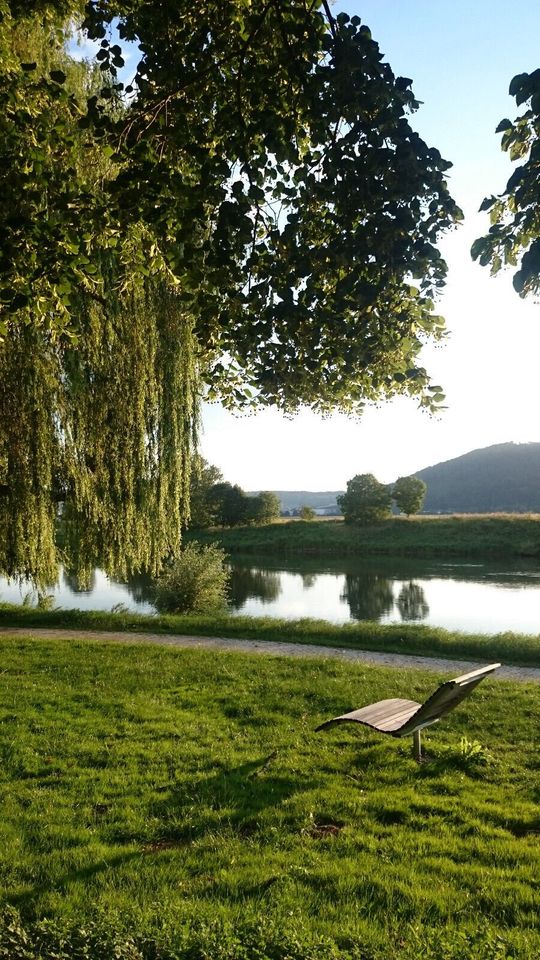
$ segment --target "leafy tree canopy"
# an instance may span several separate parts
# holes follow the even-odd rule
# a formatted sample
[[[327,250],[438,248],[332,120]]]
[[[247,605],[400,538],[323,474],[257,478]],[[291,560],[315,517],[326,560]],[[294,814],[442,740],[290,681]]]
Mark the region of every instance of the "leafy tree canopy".
[[[366,525],[384,520],[390,514],[391,496],[388,487],[381,483],[371,474],[357,475],[347,482],[347,491],[337,498],[338,505],[342,511],[346,522],[354,522]]]
[[[422,508],[427,488],[425,482],[416,476],[409,476],[405,477],[400,477],[393,486],[392,497],[396,504],[397,508],[408,516],[419,513]]]
[[[483,200],[480,209],[490,212],[491,226],[487,235],[474,242],[471,255],[482,265],[491,265],[491,270],[495,275],[504,265],[517,268],[513,278],[514,289],[523,297],[540,293],[540,68],[531,73],[519,74],[512,79],[509,92],[524,109],[514,122],[506,118],[499,123],[496,132],[502,133],[501,148],[515,161],[519,162],[500,196],[491,196]]]
[[[158,5],[136,0],[93,0],[86,4],[84,28],[101,46],[97,55],[98,84],[89,91],[74,91],[65,71],[12,55],[6,68],[9,150],[33,158],[14,183],[4,219],[9,251],[2,284],[4,323],[36,322],[76,336],[82,323],[70,292],[81,287],[98,299],[107,293],[113,256],[116,284],[157,274],[167,276],[193,320],[211,389],[233,403],[244,398],[239,382],[250,382],[260,400],[292,409],[303,403],[325,409],[332,405],[348,408],[398,392],[416,394],[427,404],[434,399],[417,357],[424,335],[441,336],[442,320],[433,313],[433,297],[444,282],[446,268],[435,243],[460,216],[443,177],[449,165],[411,129],[406,115],[417,107],[408,79],[395,76],[359,17],[331,16],[328,4],[304,0],[235,2],[166,0]],[[49,31],[59,20],[57,2],[3,2],[3,33],[36,22]],[[100,166],[98,190],[92,167],[64,169],[82,136]],[[128,88],[117,80],[125,42],[137,43],[141,55]],[[59,9],[76,15],[81,5],[74,0]],[[113,43],[110,28],[116,23],[121,43]]]
[[[436,245],[440,235],[461,217],[445,185],[446,162],[413,131],[406,116],[417,107],[408,79],[394,76],[365,24],[342,13],[334,19],[325,0],[203,0],[196,4],[187,0],[89,0],[0,0],[0,134],[4,200],[0,212],[3,249],[0,267],[0,569],[50,579],[59,556],[54,541],[57,500],[65,501],[65,560],[79,569],[97,562],[117,573],[147,567],[157,572],[163,558],[177,549],[180,526],[187,516],[189,472],[201,384],[231,405],[254,399],[292,411],[303,403],[319,409],[359,410],[365,402],[405,392],[431,407],[443,397],[417,361],[425,337],[441,337],[444,323],[434,312],[434,300],[447,271]],[[93,63],[77,64],[66,52],[66,37],[81,17],[87,36],[101,44]],[[139,52],[131,85],[118,80],[128,42]]]

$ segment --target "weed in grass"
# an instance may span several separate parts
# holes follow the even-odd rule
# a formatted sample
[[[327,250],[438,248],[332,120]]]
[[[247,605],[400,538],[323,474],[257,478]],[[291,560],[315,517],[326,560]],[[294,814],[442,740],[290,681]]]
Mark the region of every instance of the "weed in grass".
[[[128,607],[122,602],[118,602],[111,607],[111,613],[115,615],[124,615],[129,613]]]
[[[478,766],[484,766],[493,763],[493,756],[482,745],[479,741],[475,740],[471,741],[465,736],[460,738],[459,749],[459,756],[467,765]]]

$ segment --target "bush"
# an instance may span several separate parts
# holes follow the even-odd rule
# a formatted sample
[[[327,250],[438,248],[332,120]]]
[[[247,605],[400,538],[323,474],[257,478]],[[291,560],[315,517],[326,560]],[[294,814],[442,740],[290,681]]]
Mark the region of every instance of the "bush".
[[[225,552],[214,544],[204,546],[193,540],[160,576],[155,586],[154,603],[160,613],[206,613],[222,609],[226,604],[228,589],[229,575],[225,567]]]

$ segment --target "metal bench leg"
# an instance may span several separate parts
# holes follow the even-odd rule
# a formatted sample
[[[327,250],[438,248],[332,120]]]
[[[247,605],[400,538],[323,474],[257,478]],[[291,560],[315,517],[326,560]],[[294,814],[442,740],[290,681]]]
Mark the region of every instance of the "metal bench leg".
[[[421,734],[420,730],[416,730],[413,734],[413,754],[415,761],[421,762],[422,756]]]

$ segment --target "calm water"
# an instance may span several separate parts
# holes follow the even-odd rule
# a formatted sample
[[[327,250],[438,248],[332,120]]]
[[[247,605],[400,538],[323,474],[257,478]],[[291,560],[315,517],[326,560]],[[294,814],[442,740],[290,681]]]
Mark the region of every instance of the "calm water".
[[[380,559],[367,561],[348,559],[340,563],[317,560],[279,562],[250,558],[249,562],[235,562],[231,569],[231,609],[233,613],[294,619],[309,617],[340,623],[369,619],[383,623],[416,622],[469,632],[492,633],[507,631],[540,634],[540,565],[421,561]],[[58,607],[109,610],[120,604],[131,610],[153,613],[149,583],[143,576],[125,585],[111,581],[100,571],[95,570],[90,590],[80,591],[72,580],[63,575],[53,593]],[[27,589],[0,579],[0,600],[20,603]]]

